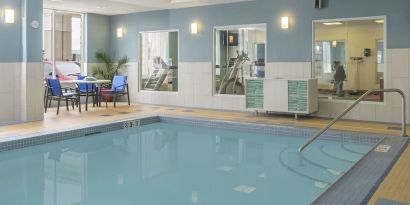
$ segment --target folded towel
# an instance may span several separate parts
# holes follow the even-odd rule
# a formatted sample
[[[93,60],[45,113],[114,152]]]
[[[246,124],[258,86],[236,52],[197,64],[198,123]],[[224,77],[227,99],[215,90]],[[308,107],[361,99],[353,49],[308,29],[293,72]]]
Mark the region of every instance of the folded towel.
[[[94,77],[86,77],[85,76],[84,81],[95,81],[98,80]]]

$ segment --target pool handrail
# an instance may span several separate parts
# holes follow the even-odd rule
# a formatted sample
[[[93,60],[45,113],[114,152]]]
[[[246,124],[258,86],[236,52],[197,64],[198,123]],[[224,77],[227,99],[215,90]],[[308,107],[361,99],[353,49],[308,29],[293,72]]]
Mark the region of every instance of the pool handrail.
[[[385,93],[390,92],[395,92],[400,94],[402,98],[402,136],[407,136],[406,133],[406,99],[403,91],[399,89],[395,88],[390,88],[386,89],[373,89],[369,90],[366,92],[361,96],[352,104],[336,117],[323,128],[312,137],[307,140],[304,144],[299,147],[299,152],[301,152],[309,145],[315,140],[319,137],[333,125],[346,114],[358,104],[362,101],[370,94],[376,92],[381,92]]]

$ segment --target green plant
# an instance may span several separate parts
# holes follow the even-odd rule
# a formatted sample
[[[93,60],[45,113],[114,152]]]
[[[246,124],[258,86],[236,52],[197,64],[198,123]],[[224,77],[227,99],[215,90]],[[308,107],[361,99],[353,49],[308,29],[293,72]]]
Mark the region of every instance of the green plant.
[[[124,66],[129,62],[129,58],[126,56],[120,59],[116,62],[114,62],[112,58],[107,54],[103,52],[97,52],[95,56],[95,57],[100,64],[93,69],[92,74],[92,75],[98,79],[103,79],[112,81],[114,76],[117,75],[119,70],[123,69]]]

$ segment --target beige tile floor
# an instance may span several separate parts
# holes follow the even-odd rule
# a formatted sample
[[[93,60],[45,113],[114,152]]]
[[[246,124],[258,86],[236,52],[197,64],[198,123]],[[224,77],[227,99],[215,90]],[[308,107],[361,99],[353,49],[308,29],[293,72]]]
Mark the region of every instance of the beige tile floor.
[[[140,116],[163,115],[184,116],[246,122],[293,126],[300,127],[309,127],[320,128],[326,125],[330,119],[326,119],[307,117],[303,117],[297,120],[290,116],[272,115],[262,115],[256,116],[252,113],[244,112],[235,112],[201,109],[197,109],[139,104],[129,106],[121,103],[115,109],[111,105],[107,110],[105,107],[97,108],[90,107],[88,112],[84,112],[80,113],[75,110],[66,111],[64,108],[60,110],[60,115],[55,115],[55,109],[50,109],[46,115],[43,121],[25,123],[0,127],[0,137],[3,137],[49,131],[53,131],[104,122],[108,122]],[[373,205],[379,197],[402,202],[410,203],[410,147],[408,147],[385,179],[376,191],[369,204]],[[399,125],[379,123],[363,122],[343,120],[336,123],[332,129],[348,131],[399,135],[401,131],[389,129],[389,127],[400,127]]]

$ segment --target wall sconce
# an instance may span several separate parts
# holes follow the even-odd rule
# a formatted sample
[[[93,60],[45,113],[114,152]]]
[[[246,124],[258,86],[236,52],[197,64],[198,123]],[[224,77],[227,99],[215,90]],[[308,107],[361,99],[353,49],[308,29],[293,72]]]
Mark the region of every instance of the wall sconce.
[[[192,23],[191,26],[191,33],[193,34],[197,34],[198,32],[198,23]]]
[[[117,28],[117,38],[121,38],[125,35],[124,34],[123,28]]]
[[[4,19],[5,23],[12,24],[15,22],[15,11],[12,9],[5,9],[4,15]]]
[[[289,17],[288,16],[285,16],[281,17],[281,28],[284,29],[288,29],[289,27]]]
[[[332,41],[332,47],[336,48],[337,46],[337,41]]]

